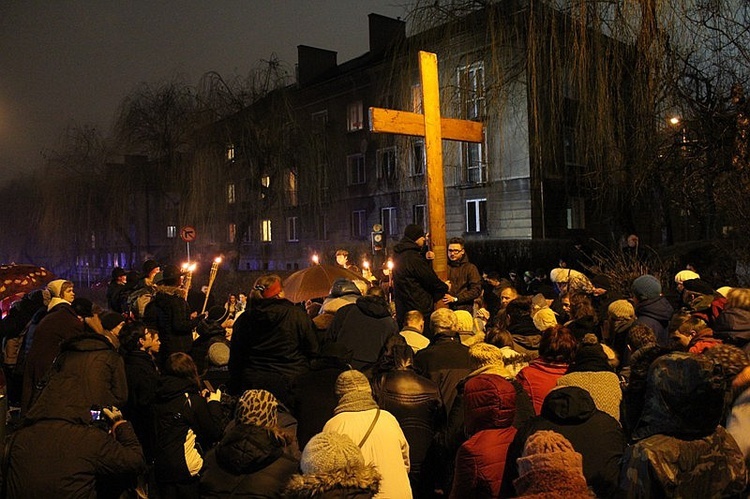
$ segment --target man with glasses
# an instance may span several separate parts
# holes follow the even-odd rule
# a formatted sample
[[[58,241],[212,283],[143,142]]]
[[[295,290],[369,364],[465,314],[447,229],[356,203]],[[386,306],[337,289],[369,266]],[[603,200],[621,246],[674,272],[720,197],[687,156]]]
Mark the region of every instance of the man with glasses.
[[[453,237],[448,242],[448,275],[449,291],[442,301],[453,310],[465,310],[473,315],[474,309],[474,300],[482,294],[482,278],[476,266],[469,261],[465,251],[465,240],[460,237]]]

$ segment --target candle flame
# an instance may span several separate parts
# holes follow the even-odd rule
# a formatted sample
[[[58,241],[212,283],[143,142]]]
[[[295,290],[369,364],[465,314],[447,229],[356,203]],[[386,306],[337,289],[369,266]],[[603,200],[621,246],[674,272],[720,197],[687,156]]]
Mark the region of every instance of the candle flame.
[[[318,264],[319,262],[319,258],[317,254],[313,254],[312,259],[312,260],[314,264]]]
[[[222,262],[222,258],[221,257],[217,257],[214,259],[214,263],[219,264]]]
[[[394,265],[393,261],[389,259],[387,262],[387,268],[390,270],[392,270],[394,266]]]

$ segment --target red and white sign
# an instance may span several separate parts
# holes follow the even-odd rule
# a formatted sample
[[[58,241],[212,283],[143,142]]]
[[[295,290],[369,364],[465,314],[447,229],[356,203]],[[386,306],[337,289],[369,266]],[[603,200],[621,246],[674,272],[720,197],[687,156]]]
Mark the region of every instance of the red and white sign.
[[[186,226],[181,229],[180,234],[181,239],[186,242],[192,242],[196,239],[197,233],[195,228],[191,226]]]

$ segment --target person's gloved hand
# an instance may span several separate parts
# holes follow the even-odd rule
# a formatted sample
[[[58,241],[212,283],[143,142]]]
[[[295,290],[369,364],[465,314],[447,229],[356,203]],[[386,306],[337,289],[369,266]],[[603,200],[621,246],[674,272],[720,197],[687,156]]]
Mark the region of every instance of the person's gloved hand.
[[[214,392],[210,392],[208,396],[208,401],[215,401],[220,402],[221,400],[221,395],[222,393],[220,389],[218,389]]]
[[[102,411],[109,422],[112,424],[117,422],[123,420],[123,416],[121,411],[117,407],[113,406],[111,407],[106,407],[102,409]]]

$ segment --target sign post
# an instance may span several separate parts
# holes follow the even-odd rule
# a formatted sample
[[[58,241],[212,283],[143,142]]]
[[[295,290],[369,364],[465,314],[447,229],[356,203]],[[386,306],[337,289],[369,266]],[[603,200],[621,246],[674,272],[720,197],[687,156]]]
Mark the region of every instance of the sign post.
[[[187,261],[190,262],[190,242],[192,242],[196,239],[197,233],[194,227],[190,226],[186,226],[181,229],[180,234],[181,239],[186,243],[187,251]]]

